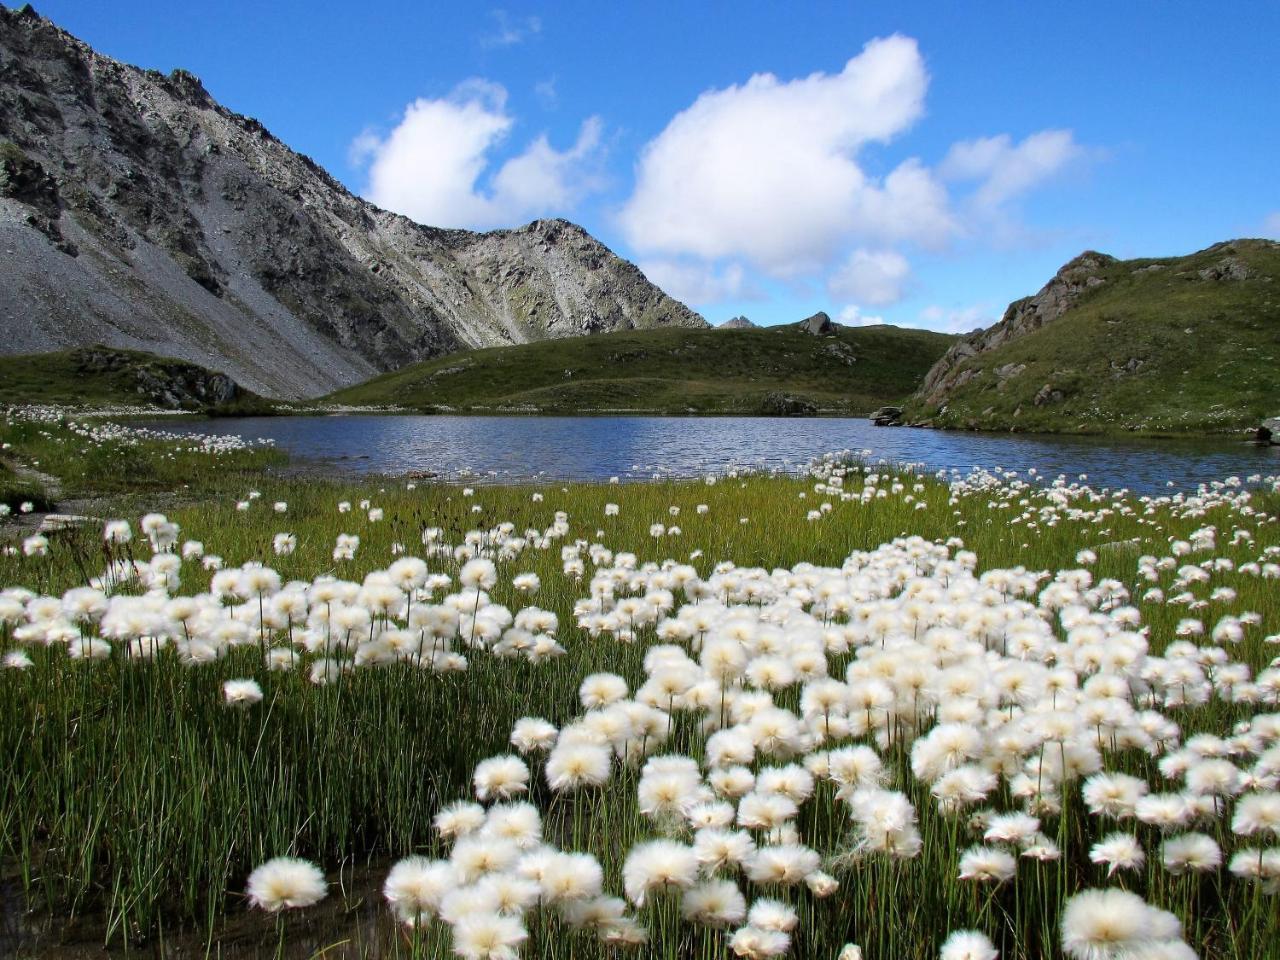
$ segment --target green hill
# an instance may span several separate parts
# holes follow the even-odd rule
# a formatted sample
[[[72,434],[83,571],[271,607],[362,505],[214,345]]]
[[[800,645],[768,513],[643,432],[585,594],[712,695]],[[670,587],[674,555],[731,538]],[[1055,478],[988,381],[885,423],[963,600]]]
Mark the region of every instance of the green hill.
[[[96,346],[49,353],[0,356],[0,405],[43,404],[106,406],[154,406],[222,414],[270,412],[271,404],[224,375],[189,362],[162,357],[149,353]]]
[[[944,334],[885,326],[852,328],[829,324],[824,336],[801,331],[800,325],[742,330],[665,329],[623,332],[470,351],[413,365],[330,395],[327,400],[353,404],[394,404],[415,409],[468,412],[589,413],[597,412],[754,414],[817,413],[864,415],[882,404],[902,402],[955,338]]]
[[[1037,295],[1011,304],[999,324],[958,341],[929,373],[922,388],[906,406],[905,418],[938,426],[977,429],[1093,433],[1132,431],[1155,434],[1231,432],[1253,427],[1280,412],[1280,244],[1264,240],[1236,240],[1181,257],[1124,261],[1090,251],[1067,264]]]

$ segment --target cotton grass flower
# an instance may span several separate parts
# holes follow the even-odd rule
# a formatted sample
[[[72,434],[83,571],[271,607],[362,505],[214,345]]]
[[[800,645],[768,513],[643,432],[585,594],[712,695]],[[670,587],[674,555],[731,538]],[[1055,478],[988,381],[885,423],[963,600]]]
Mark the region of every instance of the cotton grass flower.
[[[547,759],[545,774],[548,785],[556,792],[566,792],[588,787],[601,787],[609,778],[612,767],[612,752],[605,746],[589,743],[562,743],[553,749]]]
[[[1170,915],[1147,904],[1141,897],[1123,890],[1109,889],[1105,890],[1085,890],[1069,899],[1063,912],[1061,923],[1061,945],[1064,952],[1074,960],[1122,960],[1156,944],[1177,938],[1179,927],[1176,919],[1169,923]]]
[[[477,798],[483,802],[494,798],[506,800],[526,792],[528,787],[529,773],[528,767],[517,757],[508,755],[490,758],[478,763],[472,776]]]
[[[244,708],[257,704],[263,700],[263,692],[259,684],[251,679],[235,679],[225,681],[223,685],[224,701],[228,706]]]
[[[713,879],[702,882],[684,892],[681,902],[681,913],[686,920],[714,928],[725,928],[742,922],[747,914],[747,903],[734,881]]]
[[[1260,833],[1267,833],[1275,837],[1280,835],[1280,792],[1246,794],[1238,799],[1231,823],[1232,832],[1238,836],[1253,836]]]
[[[518,960],[520,946],[528,937],[527,931],[519,919],[495,913],[473,913],[460,918],[453,928],[454,952],[465,960]]]
[[[959,866],[959,879],[999,884],[1012,879],[1016,872],[1017,863],[1014,857],[1003,850],[978,846],[969,849],[961,856]]]
[[[327,893],[327,886],[323,874],[315,864],[303,859],[288,857],[279,857],[268,861],[255,869],[249,876],[246,892],[251,904],[272,913],[283,910],[309,907],[323,899]]]
[[[457,884],[457,879],[452,866],[446,862],[434,861],[418,856],[412,856],[394,863],[383,886],[383,894],[400,922],[411,925],[416,925],[429,921],[439,909],[444,895]]]
[[[676,842],[667,840],[655,840],[639,844],[631,849],[623,865],[623,876],[624,888],[628,899],[637,906],[643,906],[647,897],[652,891],[670,888],[684,889],[693,885],[698,872],[698,860],[692,848]]]
[[[940,960],[998,960],[999,952],[986,934],[975,930],[962,930],[951,933],[940,948]]]
[[[1165,869],[1171,874],[1176,876],[1193,872],[1210,872],[1218,869],[1223,861],[1221,849],[1213,838],[1201,833],[1190,833],[1163,840],[1160,851],[1161,861]]]
[[[1090,849],[1089,858],[1093,863],[1107,866],[1107,877],[1113,876],[1117,870],[1140,870],[1145,863],[1146,854],[1135,836],[1122,833],[1113,833],[1097,843]]]

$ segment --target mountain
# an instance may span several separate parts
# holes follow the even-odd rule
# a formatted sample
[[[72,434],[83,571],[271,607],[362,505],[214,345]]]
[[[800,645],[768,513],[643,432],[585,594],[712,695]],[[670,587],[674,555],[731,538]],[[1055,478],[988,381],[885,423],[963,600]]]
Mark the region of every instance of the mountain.
[[[1276,372],[1280,357],[1280,242],[1243,239],[1220,243],[1191,255],[1170,258],[1123,260],[1089,250],[1065,265],[1036,295],[1011,303],[999,323],[957,341],[929,372],[905,411],[905,418],[943,427],[1093,433],[1132,431],[1152,434],[1231,431],[1257,426],[1263,418],[1280,413]]]
[[[416,364],[333,394],[329,399],[349,404],[395,404],[424,410],[505,411],[536,413],[725,413],[781,415],[835,413],[863,416],[885,403],[898,403],[908,396],[955,338],[945,334],[885,326],[852,328],[832,325],[827,336],[811,336],[798,324],[739,330],[728,336],[719,328],[703,330],[669,329],[609,333],[587,338],[477,350]]]
[[[142,70],[102,56],[30,9],[0,8],[0,353],[27,353],[96,344],[147,350],[222,370],[252,391],[289,397],[319,394],[413,362],[464,348],[657,326],[705,327],[702,318],[671,298],[579,227],[562,220],[539,220],[518,229],[482,233],[426,227],[357,198],[308,158],[291,151],[259,123],[216,104],[193,74]]]
[[[732,318],[718,325],[715,329],[724,330],[733,330],[758,329],[758,325],[753,322],[743,314]]]

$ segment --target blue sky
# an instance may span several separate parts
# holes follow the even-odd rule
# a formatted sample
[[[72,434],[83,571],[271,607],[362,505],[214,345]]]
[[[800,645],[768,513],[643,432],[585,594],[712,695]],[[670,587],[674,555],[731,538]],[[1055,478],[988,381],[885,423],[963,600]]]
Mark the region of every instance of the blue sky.
[[[505,4],[195,2],[127,1],[43,0],[36,9],[109,56],[146,67],[190,69],[227,107],[257,118],[290,146],[313,157],[355,192],[428,223],[485,228],[559,215],[578,222],[716,323],[742,312],[761,324],[796,320],[822,308],[840,319],[966,329],[996,320],[1009,300],[1033,292],[1065,261],[1087,247],[1126,257],[1177,254],[1236,236],[1280,236],[1280,86],[1274,45],[1280,36],[1280,3],[1046,3],[610,3]]]

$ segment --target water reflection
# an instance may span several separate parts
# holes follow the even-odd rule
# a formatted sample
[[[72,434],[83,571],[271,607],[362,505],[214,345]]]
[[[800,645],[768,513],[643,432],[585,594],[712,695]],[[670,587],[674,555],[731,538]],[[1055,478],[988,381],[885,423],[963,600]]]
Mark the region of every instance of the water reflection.
[[[870,451],[870,459],[922,464],[929,471],[998,467],[1049,476],[1086,477],[1093,486],[1122,486],[1148,493],[1187,488],[1231,475],[1280,473],[1280,447],[1261,448],[1235,441],[1115,439],[958,433],[902,428],[877,428],[862,419],[786,419],[752,418],[371,416],[251,418],[156,423],[156,428],[176,431],[234,433],[250,439],[269,438],[293,455],[319,461],[337,472],[428,472],[451,477],[474,475],[508,479],[600,480],[615,476],[629,480],[657,475],[694,476],[731,467],[794,470],[816,456],[836,450]]]

